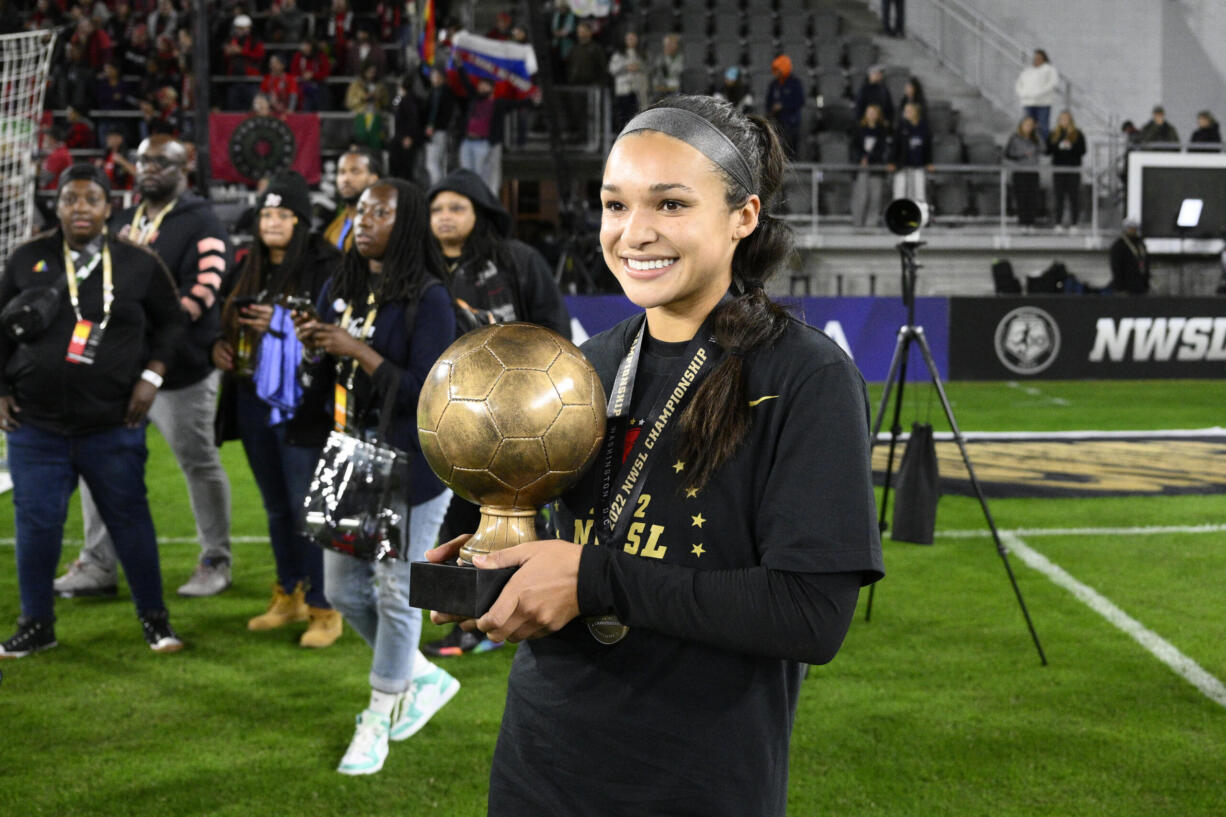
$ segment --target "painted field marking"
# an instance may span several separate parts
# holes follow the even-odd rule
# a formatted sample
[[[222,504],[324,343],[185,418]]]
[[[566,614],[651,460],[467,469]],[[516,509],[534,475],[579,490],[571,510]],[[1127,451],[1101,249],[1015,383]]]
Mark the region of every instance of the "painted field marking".
[[[1130,616],[1108,599],[1087,585],[1079,581],[1058,565],[1026,544],[1016,533],[1001,531],[1001,541],[1029,566],[1045,575],[1057,585],[1069,591],[1078,599],[1137,642],[1159,660],[1198,689],[1203,695],[1226,708],[1226,686],[1180,650]]]

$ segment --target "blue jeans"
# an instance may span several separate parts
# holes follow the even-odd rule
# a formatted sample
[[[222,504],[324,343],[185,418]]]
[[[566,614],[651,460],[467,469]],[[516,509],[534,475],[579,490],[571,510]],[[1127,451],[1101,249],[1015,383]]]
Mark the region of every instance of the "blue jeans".
[[[320,452],[319,448],[292,445],[286,442],[285,424],[269,427],[269,407],[248,388],[237,386],[237,431],[261,495],[267,518],[270,543],[276,565],[277,579],[283,589],[290,594],[300,582],[304,585],[308,606],[330,609],[324,593],[323,551],[301,534],[304,501]]]
[[[54,611],[53,580],[60,557],[68,502],[80,477],[88,484],[103,519],[114,540],[115,551],[126,575],[137,611],[164,611],[158,549],[145,488],[146,446],[146,424],[134,429],[123,427],[72,437],[43,430],[26,423],[7,435],[16,525],[16,556],[22,615],[29,618],[51,618]]]
[[[486,139],[474,139],[466,138],[460,142],[459,163],[461,168],[469,169],[480,176],[485,180],[488,176],[488,164],[493,143]]]
[[[1049,127],[1051,106],[1024,106],[1024,115],[1032,117],[1036,123],[1036,129],[1040,140],[1042,144],[1046,144],[1049,133]]]
[[[331,551],[324,551],[325,586],[327,598],[372,648],[374,653],[369,679],[372,689],[387,693],[402,693],[409,687],[421,630],[421,611],[409,605],[410,562],[422,560],[426,551],[434,545],[451,497],[451,490],[444,490],[441,494],[412,508],[407,560],[392,559],[372,563]]]

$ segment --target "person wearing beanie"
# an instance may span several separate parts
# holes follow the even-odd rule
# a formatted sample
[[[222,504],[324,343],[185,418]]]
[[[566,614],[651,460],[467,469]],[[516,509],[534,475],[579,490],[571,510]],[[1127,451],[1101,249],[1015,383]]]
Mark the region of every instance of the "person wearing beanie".
[[[771,62],[772,81],[768,86],[766,98],[766,111],[769,119],[773,121],[784,142],[784,146],[789,158],[795,158],[800,146],[801,136],[800,132],[801,110],[805,101],[805,92],[800,80],[794,76],[792,62],[788,55],[780,55]]]
[[[0,335],[0,429],[6,433],[15,512],[16,570],[22,608],[15,635],[0,643],[0,658],[19,658],[56,646],[53,579],[60,556],[68,502],[79,480],[90,487],[99,512],[111,528],[146,641],[155,652],[178,652],[184,645],[170,625],[163,595],[156,535],[145,489],[147,416],[174,359],[177,343],[186,323],[172,279],[156,254],[108,234],[110,184],[103,169],[85,163],[70,166],[58,177],[57,227],[19,246],[8,259],[0,289],[0,304],[44,303],[42,325]]]
[[[149,248],[167,266],[178,289],[180,305],[187,317],[188,329],[179,335],[172,361],[148,417],[164,436],[183,472],[187,484],[200,545],[200,560],[191,577],[177,589],[181,596],[206,596],[221,592],[230,585],[230,485],[213,441],[212,426],[219,379],[210,359],[212,342],[219,332],[219,292],[223,291],[230,272],[231,247],[228,234],[208,202],[188,191],[188,155],[184,144],[160,133],[140,142],[136,157],[136,186],[142,200],[113,218],[108,228],[119,238]],[[116,564],[114,539],[93,501],[89,486],[82,484],[82,512],[85,525],[85,543],[76,562],[56,581],[55,590],[61,596],[114,595],[116,591]]]
[[[325,408],[326,384],[321,377],[304,391],[291,385],[287,393],[273,375],[282,367],[295,368],[304,352],[292,329],[291,308],[305,309],[315,303],[325,283],[340,263],[341,252],[312,230],[312,213],[308,185],[298,172],[284,171],[272,177],[258,203],[255,241],[238,272],[235,284],[222,309],[221,334],[212,345],[212,362],[224,373],[216,427],[217,442],[239,438],[263,501],[277,576],[268,610],[248,621],[248,630],[265,631],[306,620],[309,625],[299,641],[302,647],[327,648],[342,634],[342,618],[324,596],[323,551],[301,534],[304,499],[329,429]]]
[[[547,262],[536,249],[510,237],[511,217],[476,172],[458,168],[429,189],[431,232],[441,251],[448,273],[447,283],[456,304],[461,331],[496,322],[527,321],[549,328],[570,339],[570,317]],[[422,652],[438,658],[502,646],[456,629],[442,639],[422,646]],[[458,497],[452,498],[440,536],[440,541],[477,530],[478,507]]]

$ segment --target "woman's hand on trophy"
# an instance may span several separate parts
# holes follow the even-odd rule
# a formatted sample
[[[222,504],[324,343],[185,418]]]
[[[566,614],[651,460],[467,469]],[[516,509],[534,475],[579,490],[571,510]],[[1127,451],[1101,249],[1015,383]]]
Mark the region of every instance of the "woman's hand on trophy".
[[[559,630],[579,614],[577,588],[581,546],[557,539],[531,542],[474,557],[474,565],[482,569],[519,566],[489,611],[476,621],[476,627],[492,640],[516,643],[531,638],[543,637]]]
[[[453,562],[458,558],[461,547],[471,538],[473,534],[463,534],[426,552],[425,556],[428,561],[435,563]],[[432,611],[430,617],[433,624],[459,623],[462,629],[471,632],[476,630],[476,620],[466,617]]]

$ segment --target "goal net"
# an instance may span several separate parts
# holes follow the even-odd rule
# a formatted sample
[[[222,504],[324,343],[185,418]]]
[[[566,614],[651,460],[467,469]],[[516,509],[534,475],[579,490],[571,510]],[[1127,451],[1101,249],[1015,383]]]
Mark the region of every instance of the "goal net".
[[[0,265],[6,264],[12,250],[31,235],[37,174],[35,156],[39,124],[55,35],[52,31],[41,30],[0,36]],[[0,492],[8,488],[7,451],[4,437],[0,435]]]

